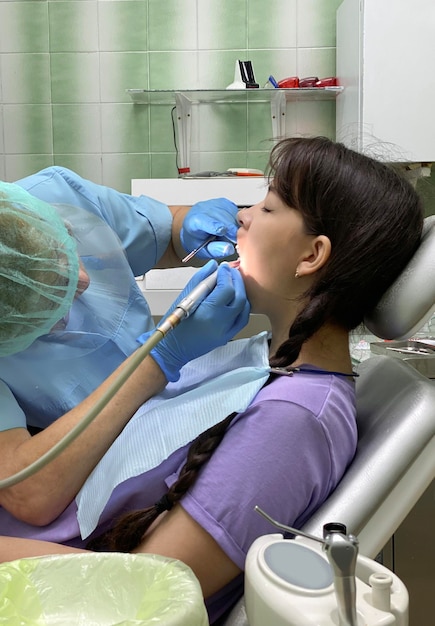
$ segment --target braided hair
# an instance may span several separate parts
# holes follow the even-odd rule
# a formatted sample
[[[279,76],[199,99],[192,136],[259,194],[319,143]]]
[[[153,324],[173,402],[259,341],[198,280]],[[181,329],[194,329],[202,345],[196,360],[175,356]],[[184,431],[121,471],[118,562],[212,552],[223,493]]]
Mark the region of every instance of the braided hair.
[[[334,323],[350,331],[362,323],[365,315],[374,307],[384,292],[400,274],[418,246],[423,224],[423,210],[418,196],[411,184],[394,168],[351,150],[326,138],[288,138],[277,143],[271,151],[268,174],[273,177],[274,190],[286,205],[299,211],[304,220],[306,233],[316,235],[325,235],[331,240],[331,255],[327,262],[317,273],[311,285],[302,297],[304,305],[292,323],[287,340],[283,342],[269,362],[272,367],[288,367],[296,360],[303,344],[326,323]],[[177,480],[159,502],[148,508],[124,515],[111,530],[87,545],[91,549],[105,549],[129,552],[139,544],[150,525],[163,511],[171,509],[193,485],[201,468],[210,458],[222,440],[236,413],[232,414],[203,433],[190,445],[186,461]]]

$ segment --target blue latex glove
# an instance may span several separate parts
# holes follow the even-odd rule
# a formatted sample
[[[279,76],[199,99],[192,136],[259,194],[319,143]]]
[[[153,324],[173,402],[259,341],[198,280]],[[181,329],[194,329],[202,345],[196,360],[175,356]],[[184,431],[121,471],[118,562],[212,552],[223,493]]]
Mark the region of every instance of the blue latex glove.
[[[150,354],[158,364],[169,382],[178,380],[181,368],[189,361],[199,357],[217,347],[224,345],[236,335],[247,323],[249,318],[250,308],[242,278],[238,270],[230,267],[226,262],[219,266],[216,286],[210,294],[203,300],[192,314],[171,331],[151,350]],[[183,298],[202,280],[210,275],[217,267],[216,261],[210,261],[193,276],[186,287],[167,313],[168,314],[175,308],[177,303]],[[151,333],[149,332],[138,338],[139,343],[144,343]]]
[[[193,205],[185,217],[180,234],[181,242],[187,254],[199,246],[212,235],[222,238],[212,242],[198,252],[197,257],[204,259],[229,257],[234,254],[235,250],[233,245],[228,240],[235,243],[237,239],[237,231],[239,227],[236,216],[238,211],[237,205],[225,198],[219,198],[199,202]]]

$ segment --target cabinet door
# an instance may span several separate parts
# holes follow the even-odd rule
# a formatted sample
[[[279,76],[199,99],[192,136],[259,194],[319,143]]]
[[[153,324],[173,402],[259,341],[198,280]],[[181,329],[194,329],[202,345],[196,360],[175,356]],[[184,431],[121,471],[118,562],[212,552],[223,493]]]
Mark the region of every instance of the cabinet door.
[[[431,116],[435,105],[435,81],[432,75],[431,61],[434,52],[435,4],[432,0],[344,0],[337,12],[337,74],[345,90],[337,99],[337,137],[352,147],[380,155],[384,160],[401,162],[430,162],[435,160],[435,126]]]

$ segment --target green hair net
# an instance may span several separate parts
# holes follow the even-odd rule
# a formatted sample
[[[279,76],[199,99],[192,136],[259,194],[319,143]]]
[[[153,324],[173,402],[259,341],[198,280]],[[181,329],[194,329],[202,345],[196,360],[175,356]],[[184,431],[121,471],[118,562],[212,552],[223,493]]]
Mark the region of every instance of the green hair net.
[[[66,315],[70,308],[77,288],[79,268],[79,262],[75,241],[69,233],[65,224],[55,208],[33,196],[17,185],[8,183],[0,182],[0,356],[5,356],[24,350],[39,336],[48,333],[55,324]]]

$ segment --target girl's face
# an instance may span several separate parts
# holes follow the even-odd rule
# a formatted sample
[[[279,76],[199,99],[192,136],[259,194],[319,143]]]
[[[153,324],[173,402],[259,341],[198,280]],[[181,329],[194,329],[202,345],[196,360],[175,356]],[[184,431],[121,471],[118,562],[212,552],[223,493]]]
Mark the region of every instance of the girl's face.
[[[274,191],[271,185],[265,199],[261,202],[249,208],[241,210],[238,215],[240,226],[238,233],[237,245],[240,263],[239,268],[244,280],[246,290],[253,312],[269,315],[294,299],[296,293],[295,275],[300,261],[308,255],[313,236],[305,233],[304,224],[300,213],[285,204]]]

